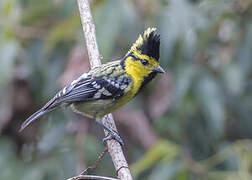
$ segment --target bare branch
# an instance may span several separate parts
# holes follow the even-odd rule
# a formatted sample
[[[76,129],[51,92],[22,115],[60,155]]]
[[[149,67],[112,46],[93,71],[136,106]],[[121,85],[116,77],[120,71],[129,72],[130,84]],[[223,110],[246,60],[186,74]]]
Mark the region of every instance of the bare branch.
[[[86,40],[86,44],[88,52],[91,68],[101,65],[100,56],[96,39],[95,31],[95,27],[91,13],[89,4],[88,0],[78,0],[78,4],[81,18],[84,35]],[[108,149],[108,150],[110,154],[116,170],[118,174],[118,178],[124,180],[131,180],[133,179],[131,175],[130,171],[128,167],[128,164],[124,156],[121,146],[118,142],[114,140],[109,140],[111,141],[107,141]],[[117,131],[113,118],[112,114],[109,114],[102,119],[103,123],[112,129]],[[108,134],[105,130],[105,135],[107,136]]]
[[[118,180],[118,179],[107,177],[102,176],[88,175],[78,175],[80,176],[76,176],[68,179],[66,180]]]

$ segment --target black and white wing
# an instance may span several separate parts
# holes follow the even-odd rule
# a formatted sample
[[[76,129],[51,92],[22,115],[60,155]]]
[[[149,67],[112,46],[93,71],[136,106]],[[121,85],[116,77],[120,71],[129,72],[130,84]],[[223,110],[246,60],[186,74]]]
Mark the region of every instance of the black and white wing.
[[[75,102],[88,101],[99,99],[117,99],[124,95],[124,89],[128,86],[130,82],[130,78],[125,77],[120,80],[119,82],[117,78],[111,78],[109,79],[105,77],[85,77],[87,78],[82,78],[76,81],[74,81],[69,85],[64,88],[57,94],[52,102],[47,105],[48,107],[52,107],[59,104],[67,104]]]
[[[124,90],[129,84],[131,80],[130,78],[121,76],[121,78],[117,77],[112,78],[100,77],[93,77],[86,74],[84,74],[70,84],[65,87],[60,91],[43,107],[28,118],[22,125],[20,131],[21,131],[26,127],[32,122],[39,118],[39,117],[61,105],[66,104],[66,105],[70,104],[74,102],[78,102],[89,101],[99,99],[117,99],[124,95]]]

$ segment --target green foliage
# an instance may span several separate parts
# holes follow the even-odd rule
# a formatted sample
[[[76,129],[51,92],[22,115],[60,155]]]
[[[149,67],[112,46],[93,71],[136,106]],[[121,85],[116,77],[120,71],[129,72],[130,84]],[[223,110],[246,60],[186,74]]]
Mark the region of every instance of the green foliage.
[[[130,167],[132,169],[132,173],[136,175],[150,168],[154,165],[160,161],[160,159],[167,161],[169,161],[175,157],[178,153],[178,147],[168,141],[163,140],[158,142],[157,143],[152,149],[151,148],[148,152],[147,151],[143,157]]]
[[[165,109],[161,115],[153,116],[149,113],[146,117],[152,117],[152,121],[148,121],[152,126],[152,130],[160,140],[148,148],[138,145],[139,141],[134,139],[138,134],[129,135],[127,128],[123,126],[119,128],[126,143],[125,151],[132,171],[136,179],[175,179],[179,180],[194,179],[209,179],[213,180],[224,179],[251,179],[252,159],[252,130],[252,98],[251,94],[252,60],[252,3],[248,0],[189,0],[129,1],[108,0],[104,1],[92,1],[92,12],[95,20],[97,37],[101,54],[104,58],[104,62],[123,57],[129,47],[143,30],[147,27],[156,26],[161,34],[161,64],[168,71],[167,76],[171,78],[170,86],[172,90],[165,91],[165,95],[170,97],[169,105],[159,104],[159,109]],[[0,0],[0,7],[0,136],[0,179],[43,180],[48,179],[61,180],[75,175],[82,170],[82,161],[87,165],[91,165],[96,159],[99,153],[103,151],[103,147],[97,138],[98,130],[91,125],[95,133],[87,135],[78,129],[78,118],[65,108],[42,118],[44,121],[33,123],[33,128],[21,134],[17,132],[18,127],[28,116],[50,99],[59,87],[59,82],[71,58],[73,49],[80,45],[84,49],[84,41],[83,34],[76,1],[62,0]],[[147,99],[154,93],[154,85],[158,84],[157,80],[129,105],[140,109],[152,105]],[[106,156],[93,174],[116,176],[110,157]],[[84,50],[80,53],[86,54]]]

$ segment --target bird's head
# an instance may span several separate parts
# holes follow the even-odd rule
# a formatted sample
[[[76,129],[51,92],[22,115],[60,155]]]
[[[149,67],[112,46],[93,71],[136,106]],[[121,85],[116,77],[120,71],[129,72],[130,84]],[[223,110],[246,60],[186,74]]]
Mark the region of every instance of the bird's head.
[[[148,29],[144,31],[143,36],[139,35],[138,39],[136,41],[132,46],[124,58],[122,62],[124,67],[126,70],[126,72],[134,77],[146,78],[150,75],[152,76],[157,74],[158,73],[164,73],[164,71],[161,67],[159,61],[160,36],[157,32],[156,28],[148,28]]]

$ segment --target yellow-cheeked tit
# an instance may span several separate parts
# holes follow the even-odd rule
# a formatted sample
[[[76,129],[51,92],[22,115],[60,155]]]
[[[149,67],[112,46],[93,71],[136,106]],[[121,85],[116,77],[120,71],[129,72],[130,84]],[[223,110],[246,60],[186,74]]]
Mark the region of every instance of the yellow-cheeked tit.
[[[131,100],[138,93],[140,89],[153,79],[158,73],[164,73],[164,72],[159,63],[159,58],[160,36],[157,32],[156,28],[148,28],[143,35],[140,35],[125,56],[120,60],[109,62],[93,69],[88,72],[83,74],[66,86],[60,91],[46,104],[39,110],[30,116],[22,125],[20,131],[27,127],[30,123],[47,113],[62,105],[68,105],[76,112],[91,118],[102,119],[104,115],[111,113]],[[106,140],[114,138],[122,144],[123,143],[119,135],[105,125],[100,120],[96,120],[100,125],[110,133],[110,137],[103,139]]]

